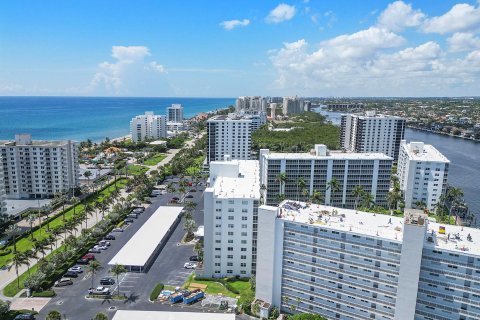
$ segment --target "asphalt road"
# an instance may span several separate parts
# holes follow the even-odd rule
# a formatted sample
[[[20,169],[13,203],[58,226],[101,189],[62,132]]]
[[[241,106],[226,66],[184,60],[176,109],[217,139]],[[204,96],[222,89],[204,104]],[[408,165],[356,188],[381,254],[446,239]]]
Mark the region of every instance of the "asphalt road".
[[[84,273],[74,280],[74,285],[61,288],[55,288],[57,295],[39,312],[38,319],[44,319],[49,310],[57,310],[68,320],[83,320],[92,319],[97,312],[106,312],[110,318],[113,317],[114,311],[119,309],[142,310],[199,311],[198,306],[187,307],[187,306],[172,306],[149,302],[149,296],[151,291],[157,283],[161,282],[168,285],[177,286],[181,285],[192,272],[183,268],[184,263],[188,261],[190,256],[194,254],[192,245],[181,245],[180,241],[185,233],[183,229],[184,218],[183,217],[147,273],[127,273],[119,277],[120,291],[129,298],[125,301],[88,299],[84,297],[92,284],[91,276]],[[115,232],[116,240],[111,240],[111,246],[100,254],[96,254],[96,258],[104,268],[94,277],[94,287],[99,286],[99,281],[102,277],[110,276],[107,265],[110,260],[148,219],[159,206],[166,205],[173,195],[167,194],[152,199],[152,203],[123,233]],[[194,199],[186,199],[197,202],[197,207],[193,216],[198,226],[203,224],[203,187],[194,187],[199,191],[192,193]],[[110,286],[111,290],[117,290],[117,284]]]

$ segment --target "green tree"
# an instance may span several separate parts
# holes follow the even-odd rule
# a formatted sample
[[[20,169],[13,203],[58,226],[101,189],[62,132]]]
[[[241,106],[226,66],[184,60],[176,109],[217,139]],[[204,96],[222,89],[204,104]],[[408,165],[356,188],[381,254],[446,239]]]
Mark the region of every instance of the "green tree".
[[[20,282],[18,269],[22,266],[27,264],[28,260],[25,254],[22,252],[14,251],[13,256],[10,260],[11,264],[9,265],[8,270],[10,271],[13,266],[15,269],[17,280],[17,288],[20,289]]]
[[[352,189],[352,194],[355,198],[355,209],[356,211],[359,203],[359,201],[360,199],[364,193],[364,190],[362,186],[355,186],[353,190]]]
[[[11,302],[7,300],[6,301],[0,300],[0,315],[3,316],[7,315],[8,314],[10,310],[10,306]]]
[[[327,319],[319,315],[304,313],[300,313],[289,317],[288,319],[291,320],[327,320]]]
[[[305,189],[306,185],[305,181],[303,177],[299,177],[297,180],[297,201],[299,200],[300,196],[300,191],[303,191]]]
[[[340,185],[339,181],[335,178],[332,178],[331,180],[327,182],[327,186],[326,190],[331,190],[330,203],[331,205],[332,201],[331,200],[333,195],[340,190]]]
[[[92,282],[92,289],[94,286],[94,278],[97,272],[102,269],[102,267],[100,263],[96,260],[91,260],[93,261],[90,261],[87,267],[87,271],[91,274]]]
[[[322,204],[321,203],[323,199],[323,197],[320,191],[314,190],[311,198],[312,203],[318,204]]]
[[[62,317],[60,312],[56,310],[51,310],[47,315],[45,319],[48,320],[62,320]]]
[[[119,276],[122,274],[127,272],[127,270],[124,265],[116,264],[111,268],[110,272],[114,275],[116,276],[117,283],[117,287],[118,291],[117,290],[117,295],[120,296],[120,284],[118,280]]]
[[[371,208],[374,203],[374,198],[372,194],[365,191],[362,197],[362,206],[366,208]]]
[[[32,213],[30,213],[27,217],[26,219],[30,226],[30,232],[31,240],[33,241],[34,237],[33,239],[33,225],[35,221],[36,217],[36,215]]]
[[[187,233],[186,238],[189,239],[193,238],[193,233],[196,228],[196,224],[194,220],[192,219],[186,219],[184,225],[184,230]]]
[[[284,194],[285,192],[285,185],[288,181],[288,180],[287,176],[285,172],[282,172],[277,175],[277,180],[280,184],[280,194]]]
[[[108,320],[108,316],[104,313],[100,312],[96,314],[93,320]]]
[[[203,261],[203,243],[200,241],[198,241],[195,245],[193,249],[193,251],[197,254],[199,261]]]
[[[12,224],[14,225],[10,225],[5,232],[7,236],[10,240],[11,237],[13,240],[13,252],[14,254],[17,250],[16,243],[17,241],[16,236],[20,234],[21,230],[16,224]]]

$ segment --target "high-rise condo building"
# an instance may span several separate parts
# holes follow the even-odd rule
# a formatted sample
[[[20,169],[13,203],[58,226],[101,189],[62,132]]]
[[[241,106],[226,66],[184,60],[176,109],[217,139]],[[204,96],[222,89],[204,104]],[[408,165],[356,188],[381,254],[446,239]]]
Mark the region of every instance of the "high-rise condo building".
[[[371,194],[371,199],[376,205],[387,206],[387,196],[390,185],[391,170],[393,159],[382,153],[357,153],[334,151],[328,151],[325,145],[317,144],[311,153],[271,153],[265,149],[261,149],[259,158],[261,175],[262,195],[268,204],[278,204],[282,198],[306,200],[319,193],[325,204],[341,207],[353,208],[359,197],[353,193],[354,188],[358,186],[362,187],[364,192]]]
[[[296,97],[284,97],[283,100],[283,115],[291,115],[305,112],[304,107],[304,100],[295,96]]]
[[[252,119],[234,114],[230,114],[228,115],[222,115],[213,117],[207,121],[207,162],[223,160],[225,155],[230,155],[231,159],[237,159],[248,160],[251,156],[251,145]]]
[[[11,141],[0,141],[0,158],[2,159],[5,191],[8,198],[21,199],[27,198],[31,199],[52,197],[55,193],[69,191],[73,188],[78,186],[79,178],[78,145],[74,142],[69,140],[63,141],[40,141],[32,140],[30,134],[20,134],[15,136],[15,140]]]
[[[137,116],[132,119],[130,123],[131,134],[131,138],[133,142],[141,142],[150,139],[154,139],[163,138],[167,137],[166,116],[162,115],[156,115],[152,112],[145,112],[145,114]]]
[[[240,112],[249,112],[249,113],[253,112],[257,113],[258,112],[266,112],[267,106],[267,99],[259,96],[244,96],[236,99],[235,110],[237,113]]]
[[[204,199],[205,225],[204,248],[204,277],[218,277],[235,276],[248,277],[255,273],[256,263],[257,215],[260,197],[259,172],[258,160],[230,160],[228,155],[224,161],[215,161],[210,163],[210,186],[205,190]]]
[[[169,122],[174,122],[179,123],[183,122],[184,117],[183,112],[183,108],[181,104],[172,104],[171,106],[167,108],[168,119],[166,120]]]
[[[258,216],[257,267],[256,272],[256,297],[289,313],[310,313],[319,314],[329,319],[352,319],[359,320],[382,319],[400,320],[407,319],[423,320],[480,319],[480,230],[431,222],[422,211],[406,209],[405,218],[382,215],[293,201],[283,201],[279,207],[260,206]]]
[[[341,125],[340,144],[343,149],[354,152],[382,152],[397,160],[399,152],[401,139],[404,139],[405,125],[405,119],[398,116],[378,115],[373,111],[367,111],[365,115],[346,114],[341,116]]]
[[[445,193],[447,185],[447,181],[450,161],[435,148],[431,145],[425,144],[422,142],[411,142],[407,144],[404,139],[401,144],[400,153],[397,168],[397,176],[399,177],[400,187],[404,194],[405,208],[415,208],[424,206],[431,211],[435,211],[435,206],[438,202],[441,195]]]

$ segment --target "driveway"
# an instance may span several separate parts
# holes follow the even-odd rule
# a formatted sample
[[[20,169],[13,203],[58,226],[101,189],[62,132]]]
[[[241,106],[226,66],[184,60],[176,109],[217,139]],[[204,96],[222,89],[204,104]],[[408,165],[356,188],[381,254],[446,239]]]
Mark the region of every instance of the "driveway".
[[[183,264],[194,254],[192,245],[179,244],[184,234],[183,228],[184,218],[182,218],[157,258],[146,273],[127,273],[119,277],[119,283],[109,287],[113,290],[117,290],[119,284],[121,292],[126,294],[128,298],[126,301],[86,299],[87,291],[92,284],[90,275],[83,274],[78,278],[74,280],[74,285],[62,288],[56,288],[57,296],[50,301],[40,312],[39,319],[43,319],[50,310],[57,310],[69,320],[79,320],[92,319],[97,312],[108,312],[113,316],[113,311],[120,309],[149,310],[171,310],[171,307],[149,302],[149,296],[151,291],[157,283],[161,282],[167,285],[180,286],[192,272],[183,268]],[[172,194],[167,194],[155,198],[150,206],[123,233],[115,233],[116,240],[111,241],[111,247],[100,254],[95,255],[104,268],[95,276],[94,285],[98,287],[100,278],[109,276],[107,263],[123,246],[153,213],[159,206],[166,205],[171,198]],[[198,204],[193,216],[198,225],[203,225],[203,187],[202,192],[198,191],[193,193],[194,199]],[[182,311],[187,311],[189,307],[184,306]],[[198,310],[194,308],[190,310]]]

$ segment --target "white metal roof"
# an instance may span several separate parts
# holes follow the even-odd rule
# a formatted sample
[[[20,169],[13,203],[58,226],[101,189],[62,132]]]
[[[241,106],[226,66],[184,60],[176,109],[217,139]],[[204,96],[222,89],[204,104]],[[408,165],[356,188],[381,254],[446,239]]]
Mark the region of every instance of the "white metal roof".
[[[222,313],[184,312],[158,311],[149,311],[127,310],[118,310],[115,314],[112,320],[177,320],[193,320],[191,319],[200,320],[235,320],[235,315]]]
[[[109,265],[113,265],[117,263],[121,265],[130,266],[144,266],[166,234],[169,229],[184,207],[170,206],[160,206],[153,214],[112,259],[109,263]]]

